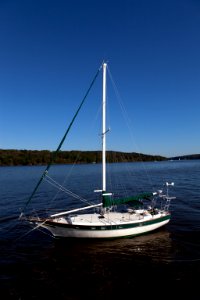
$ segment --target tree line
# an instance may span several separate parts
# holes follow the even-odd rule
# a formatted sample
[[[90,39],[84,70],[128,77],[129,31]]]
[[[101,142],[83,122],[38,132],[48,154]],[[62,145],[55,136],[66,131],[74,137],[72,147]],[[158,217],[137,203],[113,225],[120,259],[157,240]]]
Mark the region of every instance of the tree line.
[[[23,150],[7,149],[9,150],[0,149],[0,166],[15,166],[20,165],[24,166],[41,165],[47,165],[51,160],[52,156],[54,152],[47,150]],[[55,161],[52,163],[57,164],[65,164],[78,163],[76,164],[85,163],[101,163],[101,151],[78,151],[74,150],[72,151],[60,151],[57,153]],[[107,151],[106,155],[107,159],[107,162],[113,163],[122,162],[148,161],[159,161],[166,160],[166,158],[161,156],[147,155],[139,153],[134,152],[130,153],[111,151]]]

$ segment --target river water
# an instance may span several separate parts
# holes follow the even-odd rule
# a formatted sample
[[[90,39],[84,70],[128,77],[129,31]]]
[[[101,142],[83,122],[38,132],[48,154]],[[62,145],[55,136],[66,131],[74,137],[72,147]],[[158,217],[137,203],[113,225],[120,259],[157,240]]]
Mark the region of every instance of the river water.
[[[159,298],[168,296],[172,297],[174,292],[179,292],[193,299],[198,291],[198,287],[200,275],[200,160],[195,161],[182,161],[117,164],[108,165],[108,173],[112,176],[108,180],[108,190],[115,186],[117,193],[121,193],[126,185],[127,196],[132,189],[138,191],[148,191],[154,189],[160,189],[166,181],[176,183],[170,193],[177,198],[172,200],[170,208],[172,215],[170,222],[164,227],[159,230],[146,235],[127,239],[121,239],[105,241],[56,240],[40,230],[34,230],[26,223],[18,219],[20,212],[38,181],[44,168],[40,166],[24,167],[0,167],[0,225],[0,291],[1,299],[95,299],[118,299],[124,297],[146,296]],[[101,188],[101,166],[97,164],[89,165],[71,165],[53,166],[50,175],[69,189],[90,200],[94,197],[93,189]],[[28,206],[28,213],[34,209],[40,210],[55,207],[65,209],[72,207],[73,201],[70,197],[61,193],[55,193],[54,187],[43,183]]]

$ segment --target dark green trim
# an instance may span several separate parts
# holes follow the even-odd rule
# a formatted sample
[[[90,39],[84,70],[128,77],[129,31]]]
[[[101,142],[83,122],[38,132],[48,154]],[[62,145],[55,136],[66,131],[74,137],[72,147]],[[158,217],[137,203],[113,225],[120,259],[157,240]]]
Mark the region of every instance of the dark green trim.
[[[140,194],[135,196],[128,197],[115,199],[110,196],[111,195],[106,195],[106,191],[104,196],[104,192],[102,195],[103,201],[103,206],[104,208],[109,207],[116,205],[125,204],[131,202],[132,202],[133,206],[138,207],[142,205],[141,199],[145,199],[149,200],[153,195],[154,194],[150,192]]]

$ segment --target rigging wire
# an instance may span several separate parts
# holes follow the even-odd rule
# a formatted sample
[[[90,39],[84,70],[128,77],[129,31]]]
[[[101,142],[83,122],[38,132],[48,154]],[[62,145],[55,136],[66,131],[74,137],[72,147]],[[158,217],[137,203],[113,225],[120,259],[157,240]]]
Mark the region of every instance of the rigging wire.
[[[79,106],[67,129],[61,141],[56,150],[53,154],[50,161],[42,175],[32,193],[28,199],[25,205],[24,210],[25,210],[27,206],[32,199],[35,193],[43,180],[48,172],[48,171],[52,164],[55,160],[57,156],[57,154],[61,148],[72,126],[78,114],[86,99],[91,89],[95,82],[102,67],[102,64],[96,73],[88,89]],[[20,218],[23,214],[23,210],[20,216]]]
[[[123,117],[126,123],[127,127],[128,128],[131,139],[138,149],[140,148],[139,147],[136,142],[133,136],[132,130],[131,127],[131,119],[130,119],[126,109],[124,105],[118,89],[116,84],[114,80],[110,70],[108,66],[108,73],[110,77],[112,85],[114,90],[120,107],[122,112]],[[140,161],[148,179],[149,183],[152,187],[154,190],[154,186],[153,184],[150,176],[145,166],[141,156],[140,153],[141,151],[139,150],[138,153],[140,160]],[[128,171],[130,171],[129,169]]]
[[[80,158],[80,153],[78,153],[76,158],[70,169],[70,170],[65,177],[62,183],[62,187],[64,185],[70,176],[72,172],[72,169],[73,171],[75,165],[78,160],[79,156]],[[49,203],[49,207],[51,207],[52,203],[57,199],[59,192],[60,194],[60,189],[58,189],[57,193],[54,195]]]
[[[78,199],[83,202],[87,202],[88,201],[77,194],[74,193],[63,186],[61,185],[52,178],[50,176],[46,175],[45,177],[45,181],[47,181],[49,183],[53,186],[64,192],[69,195],[73,197],[74,198]]]
[[[29,234],[42,226],[46,221],[46,218],[45,221],[37,225],[36,226],[25,233],[23,234],[19,237],[14,240],[15,242],[21,239]]]

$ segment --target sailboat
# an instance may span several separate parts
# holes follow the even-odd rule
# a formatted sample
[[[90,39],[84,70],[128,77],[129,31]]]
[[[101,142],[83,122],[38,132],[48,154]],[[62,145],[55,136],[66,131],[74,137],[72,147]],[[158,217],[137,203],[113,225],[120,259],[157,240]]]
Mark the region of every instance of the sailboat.
[[[115,198],[113,191],[107,190],[106,177],[106,134],[108,130],[106,128],[106,87],[107,63],[103,63],[98,71],[103,70],[102,83],[102,156],[102,185],[101,189],[93,191],[100,194],[100,201],[99,203],[55,213],[44,217],[35,216],[26,217],[26,220],[37,228],[43,228],[54,237],[59,238],[73,238],[102,239],[125,238],[132,237],[147,233],[157,229],[165,225],[170,221],[171,215],[169,208],[170,202],[173,197],[169,197],[168,188],[175,183],[166,183],[166,187],[167,193],[165,194],[160,190],[153,192],[148,192],[142,193],[132,196],[119,198]],[[79,111],[83,103],[83,100],[68,128],[57,150],[58,152]],[[47,175],[51,164],[50,162],[27,203],[28,203],[36,191],[39,185]],[[145,208],[144,204],[147,200],[151,202]],[[162,207],[157,207],[156,202],[162,203]],[[89,89],[86,94],[85,98],[93,84],[93,81]],[[160,199],[163,201],[156,201]]]

